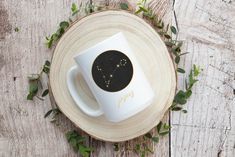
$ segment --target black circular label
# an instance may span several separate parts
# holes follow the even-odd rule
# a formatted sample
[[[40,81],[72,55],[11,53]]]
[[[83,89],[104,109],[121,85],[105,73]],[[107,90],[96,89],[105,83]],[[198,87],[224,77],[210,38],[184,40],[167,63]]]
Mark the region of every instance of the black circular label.
[[[106,91],[112,92],[116,92],[121,90],[125,88],[130,82],[132,78],[133,74],[133,68],[132,64],[130,60],[126,55],[119,51],[114,50],[110,50],[102,53],[96,58],[92,66],[92,76],[95,83],[102,89]]]

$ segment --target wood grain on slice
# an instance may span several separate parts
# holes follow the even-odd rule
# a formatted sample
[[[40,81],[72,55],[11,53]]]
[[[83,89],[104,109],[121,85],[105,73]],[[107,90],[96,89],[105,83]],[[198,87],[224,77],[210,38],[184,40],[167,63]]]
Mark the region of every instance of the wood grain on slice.
[[[196,157],[200,156],[207,157],[211,156],[224,157],[234,157],[235,153],[235,101],[235,96],[233,91],[235,87],[235,22],[235,5],[234,1],[219,1],[211,0],[205,1],[201,0],[197,1],[176,0],[174,6],[179,26],[179,39],[184,41],[184,45],[183,52],[187,51],[191,54],[186,55],[180,66],[185,68],[188,73],[194,63],[200,66],[203,70],[199,78],[199,81],[193,89],[193,93],[192,97],[188,102],[186,106],[188,113],[186,114],[177,112],[173,112],[171,118],[172,129],[171,138],[171,154],[175,157]],[[184,80],[186,77],[179,76],[179,84],[180,88],[184,87]]]
[[[132,14],[122,11],[104,11],[87,16],[76,23],[66,32],[57,45],[53,56],[50,74],[50,82],[53,94],[58,105],[64,114],[70,118],[75,124],[92,136],[105,141],[124,141],[144,134],[156,125],[162,117],[167,108],[171,105],[175,90],[175,83],[176,79],[173,64],[164,43],[156,32],[142,19]],[[119,32],[123,32],[142,67],[155,92],[155,96],[154,103],[138,114],[124,121],[115,124],[109,121],[103,116],[96,118],[89,117],[79,110],[70,95],[67,88],[66,79],[67,72],[75,63],[73,60],[73,56],[108,37],[109,37]],[[96,101],[92,95],[88,87],[82,77],[78,74],[77,91],[87,103],[94,106]],[[143,34],[143,29],[145,33]]]

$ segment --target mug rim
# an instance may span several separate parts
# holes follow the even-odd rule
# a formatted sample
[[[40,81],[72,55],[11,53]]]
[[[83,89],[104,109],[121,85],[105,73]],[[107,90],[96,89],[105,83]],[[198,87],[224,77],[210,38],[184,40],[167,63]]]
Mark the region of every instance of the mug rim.
[[[75,60],[81,57],[82,56],[86,55],[90,51],[95,48],[103,44],[108,41],[113,39],[113,38],[118,36],[123,37],[124,37],[124,36],[123,32],[119,32],[115,34],[110,37],[109,37],[105,39],[100,42],[99,42],[93,46],[90,47],[82,51],[79,52],[81,53],[77,53],[77,54],[73,56],[74,61]],[[103,52],[110,50],[112,49],[108,49]],[[92,53],[91,51],[90,53]]]

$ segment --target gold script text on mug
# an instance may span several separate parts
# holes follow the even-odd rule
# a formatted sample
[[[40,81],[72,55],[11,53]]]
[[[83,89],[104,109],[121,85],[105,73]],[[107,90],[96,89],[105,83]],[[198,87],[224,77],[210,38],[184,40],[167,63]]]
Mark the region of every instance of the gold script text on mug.
[[[133,98],[134,96],[134,92],[132,91],[128,93],[120,98],[118,102],[118,106],[119,108],[126,102],[128,98]]]

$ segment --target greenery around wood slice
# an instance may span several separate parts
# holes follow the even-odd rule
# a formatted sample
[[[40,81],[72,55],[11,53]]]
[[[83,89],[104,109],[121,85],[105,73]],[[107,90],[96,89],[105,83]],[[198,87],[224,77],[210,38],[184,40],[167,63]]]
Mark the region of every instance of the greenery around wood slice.
[[[173,40],[173,36],[177,36],[178,33],[176,28],[173,26],[168,25],[170,24],[165,25],[161,18],[160,20],[155,13],[154,14],[152,9],[147,6],[147,0],[140,0],[137,4],[137,9],[134,13],[142,17],[150,22],[156,31],[157,31],[164,41],[176,65],[176,72],[184,74],[185,70],[182,68],[178,67],[182,56],[188,54],[188,52],[182,53],[181,50],[183,43],[182,41],[178,41],[176,37]],[[114,143],[113,146],[114,151],[118,152],[121,150],[131,151],[137,154],[142,157],[155,152],[151,149],[155,143],[159,143],[159,140],[170,132],[170,126],[166,123],[160,121],[158,125],[150,132],[140,137],[141,141],[132,147],[126,147],[124,143]],[[94,12],[108,9],[108,6],[98,6],[92,5],[88,3],[84,5],[77,6],[74,2],[71,7],[71,15],[67,21],[61,21],[56,32],[46,38],[46,44],[48,48],[52,48],[53,46],[69,27],[78,17],[78,16],[87,15]],[[194,84],[198,81],[197,78],[199,75],[201,70],[198,66],[194,65],[190,71],[188,77],[185,81],[185,89],[178,90],[175,95],[173,102],[170,108],[171,111],[181,111],[186,114],[188,111],[183,108],[192,94],[192,88]],[[35,74],[31,74],[28,76],[29,84],[29,91],[27,97],[28,100],[33,100],[34,96],[35,97],[41,100],[49,93],[48,86],[45,90],[44,87],[43,89],[41,81],[43,72],[48,76],[50,69],[50,62],[46,60],[39,73]],[[83,157],[88,157],[94,149],[86,145],[85,144],[85,137],[80,135],[77,131],[72,130],[67,132],[65,136],[66,136],[68,142],[73,148],[75,152],[79,152]],[[44,115],[44,119],[50,117],[50,121],[54,123],[57,117],[61,112],[58,108],[52,108]],[[120,3],[118,10],[119,9],[125,10],[133,12],[130,6],[126,3]],[[38,92],[44,90],[44,91],[39,95]]]

